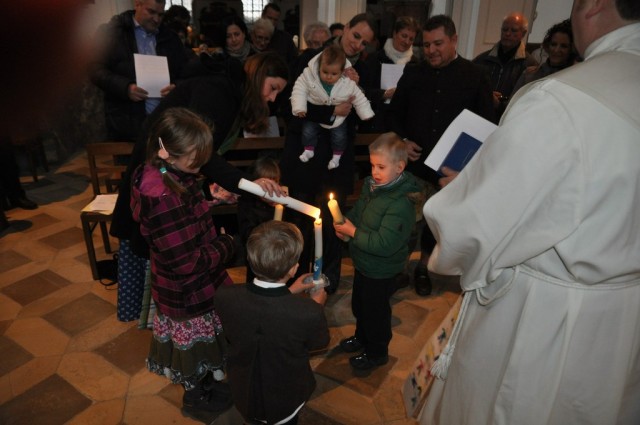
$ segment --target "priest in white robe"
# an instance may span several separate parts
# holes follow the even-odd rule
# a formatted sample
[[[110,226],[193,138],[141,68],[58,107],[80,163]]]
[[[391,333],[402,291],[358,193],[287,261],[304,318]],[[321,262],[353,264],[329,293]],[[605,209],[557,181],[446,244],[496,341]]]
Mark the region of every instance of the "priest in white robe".
[[[576,45],[585,62],[524,87],[512,100],[498,128],[464,170],[424,206],[424,214],[438,242],[428,267],[437,274],[460,274],[464,298],[458,322],[443,355],[432,370],[437,376],[421,416],[421,424],[486,425],[640,425],[640,3],[636,0],[574,0],[572,16]]]

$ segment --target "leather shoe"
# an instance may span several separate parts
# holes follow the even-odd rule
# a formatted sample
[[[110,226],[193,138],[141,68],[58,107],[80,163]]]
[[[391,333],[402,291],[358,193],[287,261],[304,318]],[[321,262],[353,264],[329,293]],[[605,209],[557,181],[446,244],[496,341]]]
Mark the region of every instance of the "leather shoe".
[[[356,356],[351,357],[349,360],[350,365],[355,369],[362,370],[367,370],[386,364],[388,361],[388,357],[387,355],[379,357],[369,357],[366,352]]]
[[[352,337],[341,340],[339,344],[343,351],[348,353],[352,353],[363,350],[364,346],[354,335]]]
[[[15,208],[16,207],[27,210],[32,210],[37,209],[38,205],[24,196],[21,197],[13,199],[10,200],[11,206]]]
[[[422,296],[426,296],[430,295],[432,291],[432,287],[427,268],[420,264],[415,268],[414,275],[414,280],[415,290],[418,295]]]

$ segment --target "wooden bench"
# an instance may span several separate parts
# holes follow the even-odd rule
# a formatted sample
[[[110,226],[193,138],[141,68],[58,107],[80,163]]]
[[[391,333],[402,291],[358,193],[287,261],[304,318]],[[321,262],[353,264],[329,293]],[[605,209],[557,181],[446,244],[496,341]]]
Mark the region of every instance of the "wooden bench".
[[[284,136],[276,137],[238,138],[231,149],[224,155],[226,160],[231,164],[242,169],[247,169],[254,163],[261,153],[268,151],[272,151],[280,154],[284,148]],[[355,182],[355,191],[347,197],[347,205],[344,207],[351,207],[355,202],[358,199],[364,177],[369,174],[369,160],[368,147],[380,134],[361,134],[357,133],[354,141],[356,170],[364,169],[368,171],[361,174],[357,172],[354,176]],[[213,215],[234,214],[237,212],[237,204],[221,204],[212,208]]]

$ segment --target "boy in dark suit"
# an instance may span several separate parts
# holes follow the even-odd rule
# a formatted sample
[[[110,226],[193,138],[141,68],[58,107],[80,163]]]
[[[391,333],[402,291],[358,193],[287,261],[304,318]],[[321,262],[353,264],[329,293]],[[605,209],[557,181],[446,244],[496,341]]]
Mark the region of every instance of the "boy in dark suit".
[[[247,243],[247,256],[249,264],[256,277],[252,282],[223,288],[216,293],[215,310],[219,315],[229,344],[227,363],[227,375],[235,406],[247,421],[271,424],[296,424],[298,413],[311,395],[316,384],[309,362],[309,352],[325,347],[329,341],[329,332],[323,308],[327,295],[323,288],[313,288],[313,283],[303,283],[303,279],[310,274],[301,275],[288,289],[285,283],[295,275],[303,245],[303,238],[298,228],[290,223],[279,221],[269,221],[258,226],[251,234]],[[310,288],[310,298],[294,295]]]

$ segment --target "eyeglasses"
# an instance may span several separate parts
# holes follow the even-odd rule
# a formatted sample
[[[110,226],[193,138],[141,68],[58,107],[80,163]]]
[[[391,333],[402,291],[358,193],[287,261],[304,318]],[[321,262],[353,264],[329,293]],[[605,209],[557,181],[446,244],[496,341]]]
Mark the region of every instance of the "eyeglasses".
[[[257,41],[268,42],[270,41],[270,37],[262,36],[254,36],[255,40]]]

